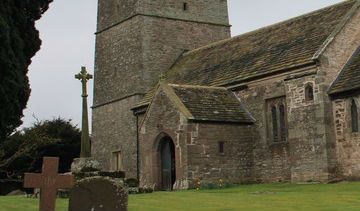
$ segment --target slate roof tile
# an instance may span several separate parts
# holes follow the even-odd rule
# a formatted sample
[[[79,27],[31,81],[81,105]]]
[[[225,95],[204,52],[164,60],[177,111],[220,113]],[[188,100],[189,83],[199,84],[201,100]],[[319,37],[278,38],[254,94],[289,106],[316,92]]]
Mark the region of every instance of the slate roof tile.
[[[277,24],[226,40],[222,41],[185,53],[181,59],[167,72],[167,80],[172,83],[183,84],[194,84],[219,86],[246,79],[252,77],[271,73],[288,68],[313,62],[313,57],[355,3],[355,1],[346,1],[346,2],[320,10]]]
[[[224,88],[215,87],[195,86],[191,86],[170,84],[168,85],[172,88],[176,95],[189,111],[192,115],[194,120],[203,121],[225,122],[240,123],[245,123],[250,124],[254,122],[253,118],[247,110],[239,100],[232,92],[227,90]]]
[[[360,89],[360,47],[359,47],[352,56],[344,67],[344,69],[342,70],[337,78],[331,86],[329,90],[329,94],[339,94],[341,93]]]

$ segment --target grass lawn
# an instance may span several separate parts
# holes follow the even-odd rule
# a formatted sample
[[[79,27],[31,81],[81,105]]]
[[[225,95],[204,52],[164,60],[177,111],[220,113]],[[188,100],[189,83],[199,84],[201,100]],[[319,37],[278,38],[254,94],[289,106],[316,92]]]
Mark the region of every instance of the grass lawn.
[[[234,211],[236,210],[285,211],[297,210],[306,211],[314,210],[339,211],[349,210],[360,211],[360,182],[355,183],[346,183],[323,185],[302,185],[280,184],[250,185],[246,185],[233,188],[218,190],[206,190],[194,191],[196,190],[173,192],[157,192],[152,194],[138,195],[130,195],[129,206],[129,211],[174,211],[178,210],[193,211]],[[38,201],[34,199],[28,199],[24,197],[0,197],[0,211],[36,211],[37,207]],[[57,207],[57,211],[66,211],[67,204],[67,200],[58,200]]]

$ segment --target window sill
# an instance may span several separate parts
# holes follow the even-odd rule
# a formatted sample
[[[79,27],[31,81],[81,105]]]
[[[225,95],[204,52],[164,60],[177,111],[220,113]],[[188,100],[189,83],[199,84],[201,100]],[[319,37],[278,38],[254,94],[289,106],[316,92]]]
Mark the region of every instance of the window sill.
[[[357,137],[360,136],[360,132],[351,132],[351,136],[353,137]]]
[[[290,143],[287,141],[283,141],[281,142],[273,142],[269,143],[269,146],[275,146],[282,145],[286,145]]]

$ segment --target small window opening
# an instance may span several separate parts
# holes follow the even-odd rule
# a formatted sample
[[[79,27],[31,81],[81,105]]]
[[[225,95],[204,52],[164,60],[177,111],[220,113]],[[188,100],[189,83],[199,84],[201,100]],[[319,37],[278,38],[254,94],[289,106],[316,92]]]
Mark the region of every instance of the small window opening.
[[[183,10],[186,11],[188,10],[188,4],[187,3],[183,3]]]
[[[272,133],[273,137],[273,141],[276,142],[278,141],[278,131],[277,116],[277,109],[274,105],[271,109],[272,129],[273,135]]]
[[[359,122],[358,108],[354,99],[353,98],[351,105],[351,118],[352,128],[352,132],[359,132],[359,124],[358,120]]]
[[[112,155],[112,170],[116,171],[120,171],[123,170],[123,164],[122,160],[121,151],[116,151],[118,152],[113,152]]]
[[[279,107],[280,121],[280,131],[281,141],[284,142],[287,140],[286,136],[287,138],[286,122],[285,107],[282,103]]]
[[[307,84],[309,85],[306,85],[305,92],[305,97],[306,101],[312,101],[314,100],[314,96],[313,87],[311,84]]]
[[[219,149],[219,153],[224,153],[224,142],[219,142],[219,146],[218,144]]]

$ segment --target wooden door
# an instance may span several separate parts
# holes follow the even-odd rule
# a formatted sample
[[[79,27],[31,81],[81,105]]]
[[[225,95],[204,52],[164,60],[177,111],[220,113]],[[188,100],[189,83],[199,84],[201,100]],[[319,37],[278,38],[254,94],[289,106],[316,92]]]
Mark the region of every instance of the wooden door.
[[[161,147],[160,151],[161,159],[161,183],[162,190],[169,191],[173,190],[173,185],[175,181],[175,161],[174,150],[174,146],[171,140],[164,140]]]

